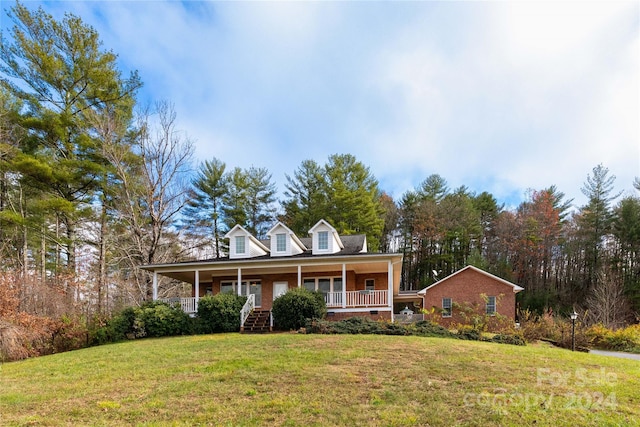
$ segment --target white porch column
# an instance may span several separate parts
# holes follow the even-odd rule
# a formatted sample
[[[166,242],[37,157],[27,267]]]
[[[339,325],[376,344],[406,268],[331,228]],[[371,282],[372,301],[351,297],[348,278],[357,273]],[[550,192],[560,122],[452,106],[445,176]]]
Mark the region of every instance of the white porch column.
[[[241,268],[238,268],[237,273],[237,295],[240,296],[242,295],[241,290],[242,279]]]
[[[157,273],[155,270],[153,273],[152,298],[154,301],[157,300],[158,296],[158,280]]]
[[[346,308],[346,289],[347,285],[346,278],[346,265],[344,262],[342,265],[342,308]]]
[[[195,306],[197,310],[197,305],[199,301],[200,285],[199,274],[199,270],[195,270],[195,278],[194,282],[195,290]]]
[[[393,265],[390,259],[388,262],[388,305],[391,309],[391,321],[395,320],[394,319],[393,306],[393,291],[394,287],[393,280],[394,275],[393,272]]]
[[[298,265],[297,270],[297,285],[299,289],[302,285],[302,278],[301,269],[301,265]]]

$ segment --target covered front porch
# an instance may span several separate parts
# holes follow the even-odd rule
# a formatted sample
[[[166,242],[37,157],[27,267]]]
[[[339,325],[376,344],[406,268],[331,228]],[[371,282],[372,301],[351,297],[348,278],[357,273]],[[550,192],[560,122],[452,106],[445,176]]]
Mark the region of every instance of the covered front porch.
[[[370,308],[389,307],[389,292],[386,290],[360,290],[356,291],[330,292],[324,294],[325,302],[328,309],[333,309]],[[198,303],[199,297],[175,297],[173,298],[160,298],[159,300],[169,304],[178,304],[186,314],[196,314],[198,307]]]
[[[401,267],[401,254],[371,254],[363,253],[349,256],[305,256],[281,258],[243,259],[224,259],[148,266],[144,267],[153,273],[153,298],[179,305],[185,313],[196,314],[200,297],[226,292],[230,292],[248,297],[247,305],[243,310],[242,321],[252,312],[270,312],[274,299],[292,289],[303,287],[323,294],[330,318],[338,319],[358,315],[364,315],[393,320],[394,295],[398,293]],[[191,294],[173,297],[159,296],[159,276],[167,277],[191,284]]]

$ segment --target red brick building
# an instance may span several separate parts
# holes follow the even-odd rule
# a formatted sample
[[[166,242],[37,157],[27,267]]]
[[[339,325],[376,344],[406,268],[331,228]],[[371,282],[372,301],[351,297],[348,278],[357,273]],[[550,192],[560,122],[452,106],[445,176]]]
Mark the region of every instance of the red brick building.
[[[515,321],[516,302],[515,301],[516,293],[524,290],[524,288],[472,266],[468,266],[418,292],[423,298],[423,306],[426,310],[435,309],[435,313],[440,313],[438,322],[444,325],[463,322],[460,306],[472,307],[478,314],[499,314]]]
[[[302,287],[320,292],[324,295],[328,311],[328,318],[336,320],[354,316],[365,316],[375,319],[393,320],[394,298],[399,295],[400,276],[402,263],[402,254],[371,253],[367,251],[366,235],[341,236],[327,221],[321,220],[309,230],[310,237],[298,237],[282,223],[278,223],[267,233],[268,239],[259,240],[238,224],[224,236],[230,241],[228,255],[220,258],[187,262],[150,265],[140,267],[153,273],[153,298],[181,304],[185,312],[193,313],[197,312],[199,297],[229,292],[249,297],[243,311],[243,320],[253,312],[265,312],[270,316],[273,300],[290,289]],[[191,295],[174,298],[159,294],[159,275],[191,284]]]

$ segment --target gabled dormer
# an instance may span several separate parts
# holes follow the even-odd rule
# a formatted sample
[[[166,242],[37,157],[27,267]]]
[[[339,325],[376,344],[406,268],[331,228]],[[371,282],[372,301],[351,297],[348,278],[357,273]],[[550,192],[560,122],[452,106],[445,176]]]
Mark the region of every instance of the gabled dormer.
[[[344,248],[344,246],[336,229],[324,220],[320,220],[309,230],[312,240],[312,255],[327,254],[333,254],[338,252]]]
[[[272,257],[297,255],[307,250],[305,246],[295,234],[293,231],[280,222],[279,222],[267,232],[267,235],[270,239],[270,252]]]
[[[229,258],[234,259],[251,258],[265,255],[269,253],[269,249],[240,225],[235,225],[224,237],[229,239]]]

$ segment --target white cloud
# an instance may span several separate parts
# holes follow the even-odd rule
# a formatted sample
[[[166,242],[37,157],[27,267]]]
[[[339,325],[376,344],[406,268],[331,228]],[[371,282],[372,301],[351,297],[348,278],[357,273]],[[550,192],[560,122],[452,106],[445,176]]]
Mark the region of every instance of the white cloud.
[[[124,69],[139,69],[145,84],[143,98],[173,100],[180,123],[197,142],[199,160],[217,156],[231,166],[263,166],[269,168],[283,190],[285,173],[292,174],[302,160],[312,158],[322,163],[333,152],[352,153],[370,167],[385,189],[397,198],[432,173],[439,173],[454,187],[464,184],[477,191],[488,190],[499,199],[516,203],[529,187],[538,189],[554,185],[581,204],[580,187],[595,164],[602,163],[618,177],[617,188],[629,188],[634,176],[640,175],[639,3],[635,2],[498,2],[470,3],[450,2],[357,3],[138,2],[75,2],[43,3],[49,11],[73,10],[95,26],[108,47],[120,54]]]

